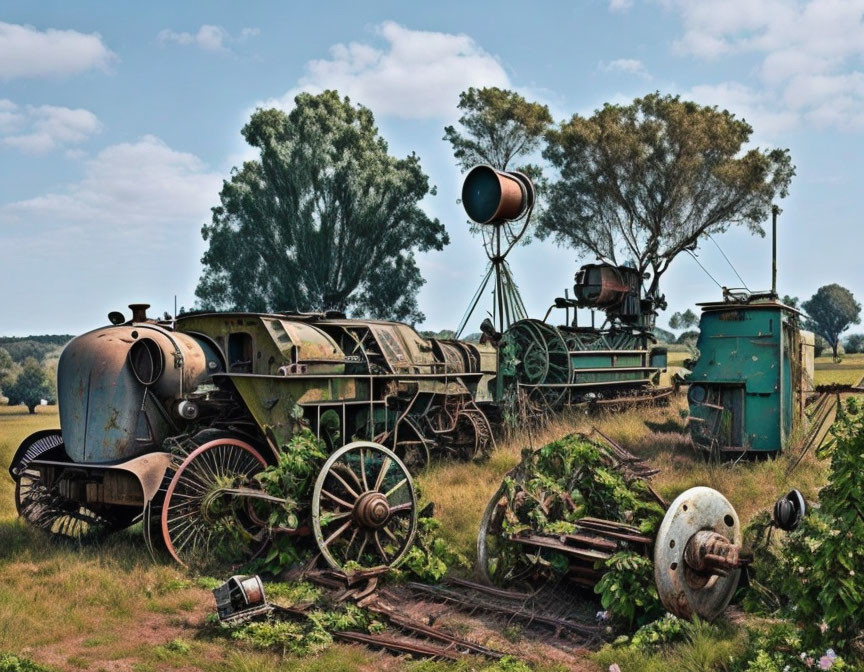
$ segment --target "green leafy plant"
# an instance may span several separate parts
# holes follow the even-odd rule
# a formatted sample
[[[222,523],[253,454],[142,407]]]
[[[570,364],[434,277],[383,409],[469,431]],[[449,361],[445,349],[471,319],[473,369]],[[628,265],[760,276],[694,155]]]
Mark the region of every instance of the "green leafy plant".
[[[762,628],[752,628],[748,631],[747,640],[740,653],[731,660],[727,668],[731,672],[810,672],[816,670],[849,671],[859,669],[851,665],[831,649],[820,650],[804,648],[800,632],[795,625],[787,621],[781,621]]]
[[[383,630],[387,627],[365,610],[352,604],[348,604],[337,610],[317,610],[309,612],[304,622],[271,619],[246,623],[236,626],[225,626],[233,639],[246,642],[258,648],[277,649],[284,655],[289,653],[300,656],[317,653],[327,648],[333,641],[331,633],[348,630],[376,633]]]
[[[256,508],[267,523],[273,533],[272,543],[264,556],[253,561],[246,568],[249,572],[277,574],[286,568],[297,564],[308,558],[311,551],[307,544],[293,535],[281,534],[279,530],[294,530],[298,527],[316,475],[327,456],[324,445],[309,429],[303,428],[280,451],[276,464],[269,466],[256,477],[267,494],[286,500],[282,505],[256,503]]]
[[[266,585],[266,596],[273,602],[287,606],[292,606],[305,603],[315,603],[321,598],[322,592],[320,588],[306,582],[268,582]]]
[[[637,630],[629,640],[629,646],[643,650],[662,647],[683,640],[686,634],[686,622],[673,615],[668,613],[660,618],[644,625]]]
[[[326,456],[323,443],[308,429],[304,429],[293,437],[279,453],[276,464],[269,466],[256,477],[268,494],[287,500],[285,505],[271,508],[267,523],[272,527],[281,528],[296,529],[299,523],[297,513],[302,499],[308,494],[321,465]]]
[[[864,413],[858,402],[851,398],[838,411],[837,419],[831,430],[833,438],[819,454],[832,457],[828,485],[821,490],[818,505],[794,532],[779,540],[758,544],[754,580],[756,590],[745,602],[745,606],[786,617],[800,624],[803,644],[810,649],[852,651],[864,638],[864,482],[860,475],[860,466],[864,457]]]
[[[410,573],[415,578],[421,581],[436,583],[446,575],[450,568],[455,566],[468,567],[468,560],[459,553],[452,550],[449,544],[439,536],[440,522],[434,518],[424,517],[418,519],[418,532],[414,545],[409,551],[402,565],[402,569]]]
[[[653,564],[649,558],[633,552],[619,552],[614,554],[601,565],[605,571],[594,591],[600,595],[602,605],[613,618],[623,623],[630,629],[635,625],[643,625],[653,620],[664,612],[658,596],[653,575]]]
[[[233,639],[246,642],[258,648],[271,648],[281,650],[282,654],[306,655],[318,652],[328,647],[332,642],[332,636],[325,630],[317,626],[309,627],[305,624],[289,621],[264,621],[247,623],[235,629],[230,633]]]
[[[33,661],[28,658],[6,653],[0,653],[0,672],[52,672],[51,668],[44,666]]]

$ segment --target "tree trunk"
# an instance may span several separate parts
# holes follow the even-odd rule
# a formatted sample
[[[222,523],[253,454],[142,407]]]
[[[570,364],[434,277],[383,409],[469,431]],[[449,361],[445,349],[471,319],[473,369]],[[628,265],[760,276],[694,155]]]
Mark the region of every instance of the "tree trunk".
[[[28,404],[27,406],[30,414],[35,414],[35,411],[36,405],[32,405]]]
[[[838,363],[839,359],[838,353],[839,343],[839,339],[832,341],[831,345],[833,356],[833,361]]]

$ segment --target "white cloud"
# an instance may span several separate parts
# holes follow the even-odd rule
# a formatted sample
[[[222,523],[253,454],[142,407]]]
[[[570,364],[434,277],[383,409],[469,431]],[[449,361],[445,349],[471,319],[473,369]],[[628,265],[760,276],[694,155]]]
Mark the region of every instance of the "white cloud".
[[[610,11],[615,12],[624,12],[630,9],[633,4],[633,0],[609,0],[608,5]]]
[[[93,69],[107,70],[116,59],[116,55],[107,48],[98,33],[85,34],[72,30],[48,29],[42,32],[31,26],[0,22],[0,79],[5,80],[22,77],[68,76]]]
[[[227,45],[231,42],[244,42],[260,33],[259,28],[243,28],[238,38],[233,38],[225,29],[220,26],[204,24],[195,33],[183,32],[178,32],[168,29],[163,29],[157,36],[157,40],[163,44],[171,43],[183,46],[196,46],[204,51],[217,52],[223,52],[230,51]]]
[[[621,72],[637,76],[648,79],[650,76],[641,61],[636,59],[617,59],[609,62],[601,62],[599,66],[601,70],[608,72]]]
[[[12,147],[28,153],[43,153],[59,147],[79,144],[100,131],[102,126],[97,117],[89,110],[46,105],[38,106],[20,106],[8,100],[0,100],[0,145]]]
[[[859,69],[864,55],[864,0],[805,0],[798,2],[779,0],[703,0],[697,3],[686,0],[664,0],[664,4],[680,14],[683,25],[683,34],[675,45],[680,52],[701,58],[715,59],[725,55],[751,53],[762,57],[756,74],[767,96],[778,99],[774,107],[813,123],[845,129],[864,129],[864,73]]]
[[[36,197],[0,205],[0,284],[51,293],[54,309],[41,318],[46,329],[63,321],[79,331],[104,319],[104,314],[136,300],[154,304],[151,315],[171,307],[176,294],[180,304],[190,306],[194,300],[193,291],[201,269],[198,261],[206,248],[200,232],[202,224],[210,218],[210,207],[217,203],[222,175],[216,174],[195,155],[173,149],[154,136],[145,136],[133,142],[111,145],[81,164],[84,172],[79,180]],[[0,311],[25,315],[24,302],[12,294],[0,298]],[[32,291],[17,294],[30,296]]]
[[[222,177],[209,171],[199,158],[191,154],[173,150],[157,137],[147,135],[135,142],[118,144],[107,147],[85,163],[84,177],[61,192],[47,194],[5,205],[0,208],[0,217],[9,220],[25,220],[29,222],[73,222],[103,233],[153,236],[166,231],[164,224],[181,221],[203,222],[217,197]]]
[[[372,109],[375,114],[405,118],[438,118],[453,115],[460,92],[470,87],[494,86],[509,87],[511,82],[498,59],[484,50],[468,35],[412,30],[393,22],[386,22],[376,27],[375,32],[386,44],[381,48],[362,43],[337,44],[330,48],[330,59],[313,60],[306,64],[306,73],[295,87],[280,98],[263,102],[263,106],[275,106],[289,109],[293,107],[293,98],[301,91],[317,93],[331,88]]]

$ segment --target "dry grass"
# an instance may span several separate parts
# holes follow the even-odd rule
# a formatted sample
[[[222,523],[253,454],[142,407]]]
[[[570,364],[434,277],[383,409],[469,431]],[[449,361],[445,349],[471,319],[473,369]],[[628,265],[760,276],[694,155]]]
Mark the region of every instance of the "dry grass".
[[[829,355],[816,358],[814,381],[816,385],[834,384],[855,385],[864,378],[864,354],[843,355],[841,362],[834,362],[829,351]]]
[[[73,545],[53,543],[16,521],[11,480],[0,475],[0,651],[23,653],[63,670],[98,669],[146,671],[168,669],[245,670],[398,670],[412,667],[402,659],[340,644],[317,657],[301,660],[252,651],[232,642],[201,636],[203,619],[212,608],[212,597],[183,571],[151,562],[135,529],[115,536],[97,547],[79,548]],[[435,502],[444,537],[471,560],[481,512],[505,473],[519,462],[523,448],[535,448],[572,431],[589,432],[594,425],[633,452],[644,456],[664,471],[654,479],[659,490],[668,500],[692,485],[709,485],[725,493],[745,521],[791,487],[799,487],[811,498],[825,479],[825,466],[810,456],[788,477],[789,458],[743,462],[733,465],[708,464],[693,452],[686,434],[686,403],[682,394],[667,406],[596,416],[574,413],[538,431],[525,431],[500,442],[494,456],[484,464],[435,463],[418,478],[425,499]],[[0,463],[7,465],[20,440],[37,429],[59,426],[56,409],[48,407],[31,416],[23,409],[0,408]],[[189,650],[169,645],[178,637],[190,644]],[[450,666],[423,664],[422,670],[446,670]]]
[[[455,548],[473,558],[477,530],[483,510],[506,472],[518,463],[522,449],[539,447],[570,432],[590,433],[594,426],[630,451],[648,460],[663,471],[653,481],[661,494],[669,501],[688,488],[699,485],[709,486],[724,493],[736,509],[744,524],[755,514],[772,506],[778,497],[795,487],[812,499],[825,480],[826,465],[809,454],[789,476],[787,471],[793,459],[791,455],[783,455],[775,459],[746,459],[734,464],[708,462],[692,448],[686,428],[686,401],[682,393],[667,406],[658,406],[592,416],[574,413],[533,434],[525,432],[500,442],[497,451],[487,463],[466,465],[447,463],[434,464],[419,479],[424,497],[436,504],[436,514],[442,521],[442,532]]]

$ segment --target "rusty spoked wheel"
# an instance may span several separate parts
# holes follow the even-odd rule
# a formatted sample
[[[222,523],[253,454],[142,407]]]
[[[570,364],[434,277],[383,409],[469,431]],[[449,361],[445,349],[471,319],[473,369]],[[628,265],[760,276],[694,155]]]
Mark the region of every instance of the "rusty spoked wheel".
[[[201,567],[211,565],[236,565],[254,557],[263,550],[269,540],[268,534],[249,517],[246,498],[232,494],[232,490],[243,487],[254,475],[264,470],[266,462],[259,452],[246,442],[230,438],[220,438],[205,443],[190,453],[177,468],[167,489],[161,511],[161,530],[166,549],[177,562],[188,567]]]
[[[89,541],[96,541],[113,532],[124,528],[131,524],[137,512],[124,512],[109,516],[100,513],[60,495],[55,488],[50,488],[45,485],[38,470],[32,469],[23,469],[16,481],[15,502],[19,515],[34,527],[49,533],[54,537],[82,542]]]
[[[18,449],[10,467],[10,473],[15,481],[15,503],[18,514],[34,527],[48,533],[57,538],[73,540],[77,542],[96,541],[113,532],[128,526],[136,516],[137,511],[119,510],[110,515],[99,512],[63,496],[59,490],[59,480],[51,485],[45,483],[39,470],[30,465],[34,459],[65,455],[61,432],[57,430],[46,430],[31,435]]]
[[[527,579],[530,569],[527,563],[522,562],[522,551],[512,542],[508,540],[503,528],[510,503],[506,484],[502,484],[491,498],[484,511],[478,531],[477,544],[477,569],[482,579],[488,584],[498,586],[510,586],[523,580]]]
[[[477,409],[465,408],[460,414],[457,424],[457,433],[458,449],[460,458],[466,461],[482,461],[488,459],[495,447],[494,440],[491,427],[485,415]]]
[[[312,502],[312,525],[318,547],[328,564],[335,569],[342,569],[350,564],[364,568],[386,566],[395,567],[403,560],[413,544],[417,526],[417,503],[413,483],[408,469],[392,451],[374,442],[358,441],[346,445],[332,454],[324,464],[315,484]]]

